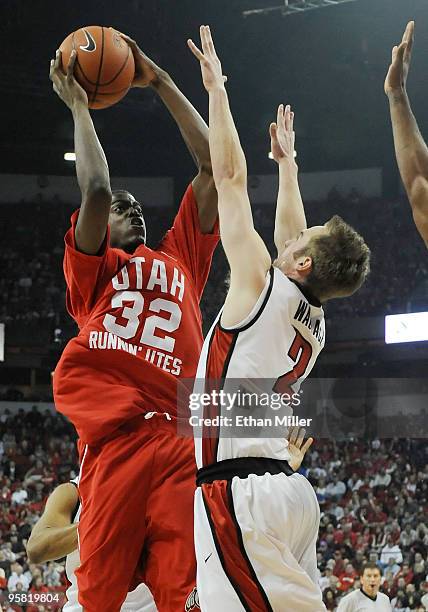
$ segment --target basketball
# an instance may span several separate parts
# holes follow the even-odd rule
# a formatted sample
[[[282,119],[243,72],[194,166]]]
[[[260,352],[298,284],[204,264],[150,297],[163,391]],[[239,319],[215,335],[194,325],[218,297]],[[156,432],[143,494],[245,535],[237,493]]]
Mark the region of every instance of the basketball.
[[[123,98],[130,88],[135,72],[134,58],[130,48],[117,31],[111,28],[99,26],[87,26],[79,29],[67,36],[60,46],[62,61],[62,68],[65,73],[72,50],[76,49],[77,55],[74,76],[87,93],[90,109],[102,109],[113,105]]]

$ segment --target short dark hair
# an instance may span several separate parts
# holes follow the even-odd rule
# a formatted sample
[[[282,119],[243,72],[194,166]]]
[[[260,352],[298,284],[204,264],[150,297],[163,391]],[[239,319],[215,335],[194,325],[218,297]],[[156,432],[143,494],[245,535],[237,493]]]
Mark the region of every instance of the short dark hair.
[[[372,562],[367,562],[369,563],[364,564],[361,569],[360,576],[364,576],[363,575],[365,571],[370,569],[373,570],[378,570],[381,576],[383,575],[383,573],[381,569],[376,563]]]
[[[362,236],[339,216],[335,215],[325,224],[328,234],[312,238],[307,246],[296,254],[296,256],[307,255],[312,258],[312,270],[305,283],[314,295],[322,301],[336,297],[346,297],[351,295],[361,287],[370,270],[370,250]]]

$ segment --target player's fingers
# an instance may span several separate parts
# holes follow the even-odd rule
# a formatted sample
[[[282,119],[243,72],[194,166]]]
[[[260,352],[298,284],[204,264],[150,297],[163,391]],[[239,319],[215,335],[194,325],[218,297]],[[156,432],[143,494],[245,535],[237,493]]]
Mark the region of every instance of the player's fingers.
[[[187,42],[189,48],[196,58],[200,61],[204,60],[204,55],[191,39],[188,39]]]
[[[212,36],[210,28],[210,26],[206,26],[207,40],[208,46],[210,53],[216,56],[216,53]]]
[[[291,131],[292,130],[291,121],[291,106],[287,104],[284,115],[284,119],[285,127],[287,131]]]
[[[406,43],[407,41],[407,46],[405,54],[406,58],[411,56],[414,40],[414,29],[415,25],[414,21],[410,21],[407,27],[408,30],[407,37]]]
[[[391,60],[393,64],[395,60],[397,54],[398,48],[397,46],[394,46],[391,53]]]
[[[54,68],[55,70],[59,69],[61,60],[61,53],[59,49],[57,49],[55,53],[54,64]]]
[[[277,110],[277,116],[276,120],[277,126],[281,126],[283,122],[283,112],[284,108],[283,104],[279,104]]]
[[[304,428],[300,428],[298,431],[298,435],[296,443],[297,447],[300,449],[303,443],[306,433],[306,429]]]
[[[277,137],[277,124],[272,122],[269,127],[269,132],[272,139],[276,139]]]
[[[399,63],[402,63],[404,58],[404,55],[406,51],[407,46],[407,42],[402,42],[398,48],[397,50],[396,59]]]
[[[124,41],[130,46],[132,50],[139,50],[139,48],[137,42],[125,34],[119,31],[115,30]],[[113,29],[114,31],[114,28],[110,28]]]
[[[69,61],[67,67],[67,77],[68,79],[72,78],[74,70],[74,66],[77,58],[77,54],[75,49],[73,49],[70,55]]]
[[[200,35],[202,50],[204,54],[208,54],[208,46],[206,32],[206,26],[201,25],[203,26],[200,26]]]
[[[298,437],[298,429],[297,427],[293,427],[289,435],[289,443],[295,445]]]
[[[313,439],[311,436],[305,443],[301,449],[301,451],[304,455],[313,443]]]

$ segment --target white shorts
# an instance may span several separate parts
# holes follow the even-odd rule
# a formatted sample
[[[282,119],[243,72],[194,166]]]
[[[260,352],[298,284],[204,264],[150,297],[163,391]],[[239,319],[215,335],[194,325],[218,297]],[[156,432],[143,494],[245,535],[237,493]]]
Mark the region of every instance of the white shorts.
[[[318,502],[312,487],[305,477],[299,474],[288,476],[284,473],[274,474],[267,473],[259,476],[252,474],[244,478],[234,477],[230,480],[217,480],[206,482],[197,488],[195,496],[195,544],[197,563],[197,587],[202,612],[270,612],[325,612],[321,591],[317,582],[316,545],[320,514]]]

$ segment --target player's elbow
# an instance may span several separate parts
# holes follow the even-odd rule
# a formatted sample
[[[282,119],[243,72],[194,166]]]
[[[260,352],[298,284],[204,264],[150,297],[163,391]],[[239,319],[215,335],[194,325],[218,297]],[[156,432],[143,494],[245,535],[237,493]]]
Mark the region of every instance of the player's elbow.
[[[30,563],[38,564],[46,561],[45,556],[45,547],[42,542],[35,540],[30,537],[29,541],[27,542],[26,551],[28,559]]]
[[[229,193],[238,192],[246,190],[247,182],[247,176],[245,171],[238,171],[231,168],[226,168],[219,173],[214,175],[215,182],[218,193]]]

